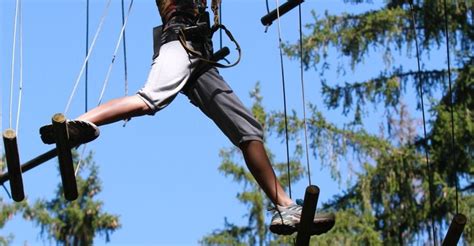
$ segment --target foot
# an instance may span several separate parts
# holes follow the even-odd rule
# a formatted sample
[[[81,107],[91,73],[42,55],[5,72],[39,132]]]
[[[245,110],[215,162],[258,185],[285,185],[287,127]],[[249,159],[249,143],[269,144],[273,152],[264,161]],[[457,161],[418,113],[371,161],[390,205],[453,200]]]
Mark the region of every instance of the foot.
[[[281,235],[290,235],[297,231],[300,221],[302,210],[302,206],[295,204],[285,207],[278,206],[278,208],[275,208],[273,214],[270,226],[270,231],[276,234]],[[329,214],[320,214],[316,213],[313,222],[313,226],[311,229],[311,235],[319,235],[325,233],[330,230],[334,226],[335,222],[335,215],[331,213]]]
[[[92,122],[79,120],[68,120],[67,123],[69,138],[70,143],[73,145],[77,145],[86,143],[91,141],[95,139],[99,136],[100,132],[98,127],[94,124]],[[46,144],[54,144],[55,142],[52,125],[47,125],[40,128],[40,133],[42,141]]]

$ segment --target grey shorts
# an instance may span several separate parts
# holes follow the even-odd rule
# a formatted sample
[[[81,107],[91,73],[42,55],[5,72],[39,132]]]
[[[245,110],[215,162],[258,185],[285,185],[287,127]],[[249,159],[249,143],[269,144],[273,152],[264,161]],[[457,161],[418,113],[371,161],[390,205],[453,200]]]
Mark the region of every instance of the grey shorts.
[[[215,122],[215,123],[234,145],[238,146],[243,142],[251,140],[255,140],[262,141],[263,135],[262,127],[249,110],[245,107],[222,77],[214,67],[210,69],[193,81],[190,81],[191,75],[199,63],[198,59],[190,57],[178,41],[174,41],[165,44],[161,47],[159,56],[154,59],[147,81],[142,89],[137,93],[153,111],[154,114],[168,105],[176,97],[179,92],[182,92],[190,99],[191,103],[200,108],[202,112]]]

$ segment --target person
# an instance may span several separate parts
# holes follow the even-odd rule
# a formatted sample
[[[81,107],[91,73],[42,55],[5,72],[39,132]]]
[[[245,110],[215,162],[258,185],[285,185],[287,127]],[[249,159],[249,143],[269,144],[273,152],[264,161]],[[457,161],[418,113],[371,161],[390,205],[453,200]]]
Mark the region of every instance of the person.
[[[180,42],[175,37],[180,29],[194,25],[199,14],[199,9],[206,6],[206,0],[155,0],[163,23],[159,52],[154,57],[146,83],[136,94],[115,99],[98,106],[75,119],[67,121],[70,145],[86,143],[93,140],[99,136],[99,126],[134,117],[146,115],[153,115],[170,104],[177,95],[181,92],[189,98],[192,104],[196,106],[215,123],[234,145],[238,146],[242,152],[246,165],[261,188],[275,206],[269,229],[274,233],[282,235],[289,235],[297,231],[302,209],[300,205],[295,204],[282,187],[279,182],[270,163],[263,144],[263,131],[261,126],[248,109],[246,109],[219,73],[216,67],[208,65],[206,70],[195,76],[196,72],[203,61],[194,55],[190,55]],[[311,230],[311,234],[323,234],[332,228],[335,222],[334,214],[322,214],[316,213]],[[196,41],[188,41],[185,43],[202,54],[212,54],[211,45]],[[44,143],[51,144],[55,143],[51,125],[40,127],[40,134]]]

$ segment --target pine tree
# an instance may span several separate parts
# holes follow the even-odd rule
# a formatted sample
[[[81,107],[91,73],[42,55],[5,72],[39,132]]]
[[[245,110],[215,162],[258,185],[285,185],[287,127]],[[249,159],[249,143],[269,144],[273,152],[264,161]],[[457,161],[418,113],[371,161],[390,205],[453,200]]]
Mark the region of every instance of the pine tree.
[[[471,1],[448,1],[446,10],[443,0],[419,0],[411,5],[409,1],[388,1],[379,9],[356,14],[346,13],[338,15],[325,14],[322,18],[314,14],[314,23],[308,24],[309,34],[303,39],[304,47],[303,57],[307,69],[315,69],[321,74],[323,102],[330,110],[341,110],[346,117],[352,115],[352,120],[341,126],[328,123],[320,110],[313,109],[312,128],[313,146],[320,156],[334,156],[333,162],[340,163],[348,153],[356,153],[361,159],[357,182],[342,194],[337,196],[326,206],[338,210],[338,220],[335,230],[319,239],[328,243],[336,237],[342,244],[352,244],[347,239],[367,235],[367,241],[354,241],[365,244],[407,244],[420,240],[440,241],[442,234],[439,229],[446,228],[456,210],[455,185],[461,180],[459,210],[469,218],[473,218],[472,204],[474,135],[472,129],[474,120],[472,95],[474,95],[473,78],[474,59],[473,54],[473,19],[474,9]],[[325,77],[325,72],[334,67],[331,63],[331,50],[335,50],[342,61],[346,57],[347,64],[341,63],[336,66],[341,75],[351,72],[363,71],[364,61],[380,54],[386,66],[378,76],[361,81],[328,81]],[[417,60],[415,50],[419,47],[421,58],[436,57],[448,45],[454,66],[450,72],[447,68],[432,69],[426,68],[421,70],[401,64],[396,67],[396,53]],[[419,110],[421,91],[424,92],[428,131],[426,138],[420,130],[414,132],[411,128],[415,126],[409,118],[402,98],[409,97],[410,91],[416,91]],[[383,107],[386,119],[382,124],[386,125],[385,134],[365,133],[365,124],[370,117],[368,108],[370,104]],[[473,223],[468,223],[464,232],[464,242],[468,244],[473,240]],[[286,44],[286,52],[291,57],[299,57],[299,45]],[[354,214],[365,228],[363,233],[348,219]],[[453,76],[452,95],[448,88],[449,71]],[[446,45],[445,16],[447,20],[447,28],[450,39]],[[432,221],[438,230],[432,239]],[[364,1],[352,0],[346,4],[359,4]],[[451,123],[455,125],[454,137],[451,133]],[[451,117],[451,100],[453,104],[453,121]],[[429,154],[429,159],[425,159],[425,149]],[[430,62],[421,60],[422,65]],[[452,136],[455,141],[451,148]]]
[[[70,202],[64,199],[62,185],[58,184],[55,197],[50,200],[41,199],[26,207],[23,215],[25,219],[34,221],[41,229],[42,235],[53,240],[58,244],[63,245],[93,245],[94,239],[97,234],[105,235],[107,243],[110,239],[110,234],[121,227],[118,216],[107,213],[103,211],[103,202],[96,199],[96,195],[102,190],[101,182],[98,176],[98,166],[93,162],[91,153],[81,161],[81,167],[77,180],[79,196],[77,200]],[[80,161],[76,153],[73,159],[76,167]]]
[[[22,203],[10,203],[6,202],[3,198],[0,197],[0,229],[4,227],[8,221],[12,219],[15,214],[22,208]],[[14,235],[4,235],[0,234],[0,245],[9,245],[14,238]],[[3,156],[0,160],[0,170],[6,171],[6,167],[5,156]]]
[[[408,0],[391,0],[379,7],[360,13],[325,14],[320,16],[313,12],[314,22],[307,24],[308,34],[303,37],[303,54],[298,44],[284,44],[286,54],[291,58],[299,59],[301,54],[306,69],[318,72],[318,79],[309,83],[322,83],[321,98],[326,109],[341,111],[348,121],[331,122],[317,102],[312,102],[307,122],[311,151],[322,166],[330,168],[333,179],[342,182],[341,167],[357,176],[354,180],[349,180],[347,188],[324,205],[324,209],[337,212],[336,226],[328,233],[312,239],[312,243],[320,245],[404,245],[419,242],[440,242],[456,209],[455,186],[459,184],[459,212],[465,214],[468,219],[474,217],[473,175],[474,171],[473,97],[474,93],[474,44],[473,2],[464,0],[453,1],[446,0],[447,8],[444,7],[444,0],[420,0],[412,2]],[[245,228],[226,223],[226,228],[215,232],[202,241],[206,246],[225,243],[255,245],[257,239],[249,241],[250,234],[262,236],[256,232],[258,227],[250,223]],[[265,126],[268,133],[284,134],[283,124],[285,119],[281,113],[266,113],[258,102],[260,111],[253,112]],[[379,56],[383,66],[377,75],[357,81],[352,79],[350,74],[364,72],[367,60],[371,60]],[[450,72],[446,67],[431,68],[429,59],[438,59],[448,45],[452,64]],[[303,123],[294,113],[288,119],[292,141],[300,133]],[[474,226],[468,221],[463,236],[463,242],[467,245],[472,244]],[[427,132],[426,136],[422,133],[420,93],[423,92]],[[267,234],[265,244],[291,244],[291,238],[273,240],[273,236]],[[421,71],[405,63],[407,59],[417,60],[417,47],[420,53]],[[336,71],[341,77],[337,80],[327,79],[327,71]],[[226,173],[238,178],[239,168],[230,168]],[[371,3],[371,1],[345,0],[345,4]],[[449,72],[452,73],[452,95],[448,87]],[[297,156],[292,166],[301,169]],[[445,18],[447,18],[448,44],[446,43]],[[409,98],[414,95],[418,98],[414,104]],[[232,155],[223,155],[225,164]],[[229,167],[238,167],[232,160]],[[450,132],[454,123],[454,137]],[[380,130],[373,129],[378,123]],[[455,141],[451,148],[452,136]],[[451,115],[451,102],[454,110]],[[433,236],[433,225],[436,229]]]

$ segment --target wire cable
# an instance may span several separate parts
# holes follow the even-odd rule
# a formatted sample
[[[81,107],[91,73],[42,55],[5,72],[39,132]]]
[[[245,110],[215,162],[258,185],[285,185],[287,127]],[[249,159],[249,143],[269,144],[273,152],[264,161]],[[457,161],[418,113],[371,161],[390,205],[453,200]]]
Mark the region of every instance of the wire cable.
[[[85,52],[85,56],[87,57],[89,53],[89,32],[90,12],[90,0],[87,0],[86,3],[86,39]],[[86,61],[85,74],[85,112],[89,111],[88,110],[88,64],[89,66],[88,61]]]
[[[300,55],[300,73],[301,89],[302,97],[303,119],[304,136],[305,140],[305,151],[306,155],[307,169],[308,181],[310,186],[312,185],[311,178],[311,172],[309,156],[308,138],[307,135],[307,125],[306,120],[307,122],[306,113],[306,109],[305,90],[304,83],[303,50],[303,43],[302,22],[302,9],[301,4],[297,7],[299,7],[299,35],[300,43],[299,41]]]
[[[432,211],[434,206],[433,177],[433,173],[428,150],[427,141],[426,119],[425,115],[424,102],[423,81],[420,77],[421,72],[420,55],[419,47],[416,28],[416,20],[412,1],[409,1],[410,6],[411,18],[411,23],[414,36],[416,53],[417,63],[417,73],[415,79],[418,79],[419,83],[419,88],[421,108],[422,113],[423,131],[424,136],[423,147],[425,151],[425,159],[427,164],[429,183],[429,192],[430,214],[432,230],[432,234],[434,241],[434,245],[437,246],[437,238],[436,227]]]
[[[452,88],[452,79],[450,59],[449,31],[448,28],[447,5],[446,0],[444,0],[444,23],[446,42],[447,63],[448,71],[448,83],[450,99],[449,101],[451,122],[451,152],[450,150],[451,156],[451,166],[453,166],[455,171],[455,184],[456,214],[460,213],[459,212],[459,182],[457,174],[458,167],[456,162],[454,162],[455,142],[454,109],[453,103],[454,104]]]
[[[282,44],[281,31],[280,14],[278,6],[279,6],[279,0],[276,0],[277,10],[278,33],[278,39],[280,59],[280,63],[282,83],[283,102],[284,106],[284,114],[285,134],[286,152],[287,164],[287,168],[288,184],[290,200],[292,198],[291,179],[291,172],[289,154],[289,140],[287,112],[286,88],[285,77],[285,73],[283,57]]]
[[[123,46],[124,66],[124,96],[128,96],[129,92],[128,77],[128,69],[126,41],[126,34],[124,30],[123,39]],[[121,3],[122,24],[123,26],[125,23],[125,5],[124,0],[122,0]],[[130,118],[126,118],[128,119],[124,119],[123,127],[125,127]]]
[[[128,65],[127,60],[126,37],[126,33],[124,29],[123,36],[123,47],[124,65],[124,93],[126,97],[128,94]],[[125,25],[125,11],[124,0],[121,1],[122,19],[122,25]]]
[[[78,86],[81,78],[83,74],[87,63],[95,46],[96,41],[102,29],[102,27],[105,21],[110,6],[111,0],[108,0],[104,9],[98,28],[95,34],[88,52],[75,83],[74,84],[73,89],[67,103],[64,112],[65,115],[69,111],[70,105],[74,96]]]

